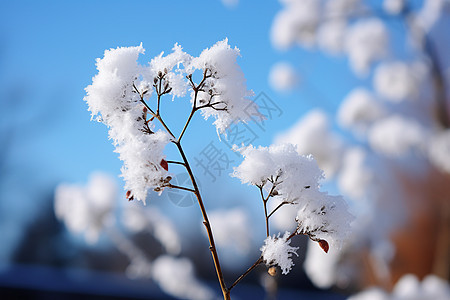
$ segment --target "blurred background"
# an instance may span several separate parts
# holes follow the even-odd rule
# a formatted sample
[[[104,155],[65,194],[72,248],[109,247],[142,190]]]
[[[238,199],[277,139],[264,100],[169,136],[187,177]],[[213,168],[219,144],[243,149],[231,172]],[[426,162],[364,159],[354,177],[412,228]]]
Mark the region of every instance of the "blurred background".
[[[242,159],[230,149],[234,142],[265,146],[283,142],[295,143],[300,154],[313,154],[326,175],[322,190],[343,195],[356,217],[350,239],[341,251],[332,250],[327,257],[316,244],[309,244],[306,237],[293,240],[299,254],[291,274],[270,278],[262,265],[232,292],[241,299],[279,298],[284,299],[343,299],[375,286],[385,299],[400,289],[424,293],[423,300],[435,292],[448,297],[450,226],[450,4],[447,0],[403,0],[365,1],[360,0],[206,1],[21,1],[0,2],[0,298],[77,298],[81,295],[94,298],[207,299],[220,295],[199,210],[190,194],[165,190],[161,195],[151,192],[146,205],[127,202],[120,173],[121,165],[104,125],[92,121],[84,101],[85,89],[97,72],[95,62],[107,49],[142,44],[146,51],[140,62],[144,64],[162,52],[169,53],[176,42],[193,57],[225,38],[242,52],[238,62],[266,120],[234,128],[240,135],[219,138],[210,121],[196,115],[183,142],[210,214],[227,282],[232,282],[258,258],[265,235],[264,214],[257,189],[228,176]],[[167,100],[164,117],[179,132],[191,107],[187,97],[184,102]],[[289,209],[284,209],[274,216],[271,229],[273,233],[293,229]],[[181,169],[173,168],[174,181],[187,183],[187,175]],[[210,150],[217,154],[215,161],[207,160]]]

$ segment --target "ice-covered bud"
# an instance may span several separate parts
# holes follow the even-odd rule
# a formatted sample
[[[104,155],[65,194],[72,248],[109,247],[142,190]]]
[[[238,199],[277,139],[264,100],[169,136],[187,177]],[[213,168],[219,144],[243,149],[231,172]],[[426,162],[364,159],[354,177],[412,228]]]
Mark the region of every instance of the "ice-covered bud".
[[[264,244],[261,248],[262,255],[263,259],[267,266],[273,267],[273,265],[278,265],[281,269],[284,275],[288,274],[294,264],[292,258],[292,254],[299,255],[295,252],[299,248],[290,246],[289,232],[285,232],[282,238],[279,233],[278,236],[270,236],[265,239]]]
[[[349,212],[347,204],[343,198],[339,196],[331,196],[324,192],[316,191],[304,195],[297,206],[298,209],[296,218],[297,224],[297,233],[307,235],[313,240],[318,242],[320,247],[327,253],[330,245],[339,249],[351,231],[351,223],[355,217]]]

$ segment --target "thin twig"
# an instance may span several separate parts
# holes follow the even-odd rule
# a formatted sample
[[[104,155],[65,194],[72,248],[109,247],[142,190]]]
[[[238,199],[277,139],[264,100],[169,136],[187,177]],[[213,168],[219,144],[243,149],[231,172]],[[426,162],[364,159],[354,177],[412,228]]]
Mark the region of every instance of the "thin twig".
[[[242,274],[228,289],[228,291],[232,291],[230,290],[235,286],[245,277],[255,268],[264,261],[262,255],[251,267],[247,269],[247,271]]]
[[[168,133],[175,139],[175,137],[174,135],[165,123],[160,115],[155,114],[144,100],[141,99],[141,103],[149,110],[153,117],[154,117],[159,120],[159,121]]]
[[[268,216],[269,219],[279,208],[280,208],[284,205],[286,204],[290,204],[290,202],[284,201],[278,205]]]
[[[262,198],[264,209],[265,214],[266,232],[267,237],[269,237],[270,233],[269,232],[269,218],[267,212],[267,199],[264,198],[263,191],[263,186],[259,186],[261,198]]]
[[[179,142],[175,142],[175,143],[184,162],[189,176],[193,186],[194,190],[203,218],[203,223],[206,229],[210,245],[209,249],[210,249],[218,278],[224,298],[226,300],[230,299],[230,295],[229,291],[226,286],[225,282],[221,268],[218,256],[211,227],[203,201],[197,184],[194,176],[184,152],[182,147]]]
[[[178,189],[191,192],[195,193],[195,190],[188,188],[184,187],[171,184],[167,184],[169,185],[166,185],[166,187],[177,189]]]
[[[167,163],[177,164],[185,166],[186,165],[182,162],[177,161],[167,160]]]
[[[184,134],[187,129],[188,125],[189,125],[192,118],[195,113],[196,109],[195,108],[195,104],[197,96],[197,94],[195,91],[194,104],[194,105],[189,116],[187,121],[184,126],[181,133],[180,134],[177,140],[177,143],[180,143],[181,139],[182,138]]]

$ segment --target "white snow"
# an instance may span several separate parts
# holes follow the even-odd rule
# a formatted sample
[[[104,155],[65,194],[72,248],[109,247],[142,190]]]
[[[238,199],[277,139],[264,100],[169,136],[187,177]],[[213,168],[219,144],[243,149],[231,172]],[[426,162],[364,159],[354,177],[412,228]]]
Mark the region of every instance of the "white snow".
[[[267,266],[278,265],[281,269],[283,274],[287,275],[294,265],[292,258],[292,254],[298,255],[296,252],[299,248],[290,246],[290,240],[287,240],[290,234],[289,232],[285,232],[282,238],[279,233],[278,236],[270,236],[265,239],[264,244],[261,248],[262,256]]]

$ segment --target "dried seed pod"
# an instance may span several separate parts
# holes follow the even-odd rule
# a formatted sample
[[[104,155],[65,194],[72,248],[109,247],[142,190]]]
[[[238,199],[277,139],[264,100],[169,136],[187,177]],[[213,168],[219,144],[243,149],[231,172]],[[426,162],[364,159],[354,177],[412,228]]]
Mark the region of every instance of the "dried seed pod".
[[[273,277],[276,276],[277,272],[277,270],[275,266],[273,266],[268,269],[268,274]]]

